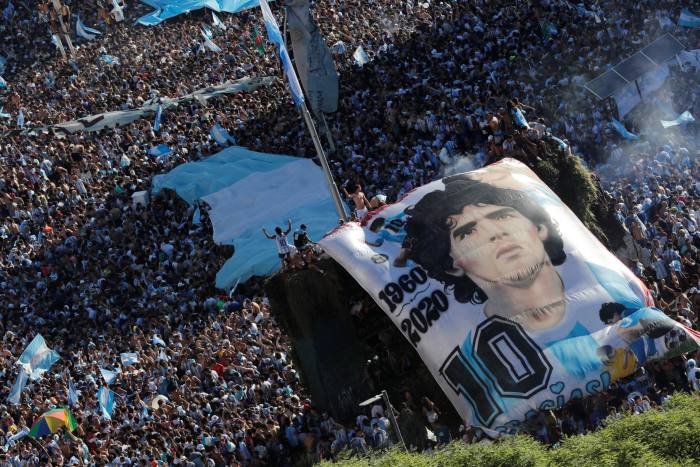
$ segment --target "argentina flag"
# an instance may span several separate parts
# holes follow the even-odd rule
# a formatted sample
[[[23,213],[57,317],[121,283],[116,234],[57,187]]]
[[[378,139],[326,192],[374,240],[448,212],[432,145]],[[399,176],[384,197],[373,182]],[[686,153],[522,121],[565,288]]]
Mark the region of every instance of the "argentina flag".
[[[235,144],[235,138],[229,134],[227,130],[218,124],[217,124],[210,129],[210,135],[219,145],[224,146],[229,144]]]
[[[260,0],[260,5],[269,40],[278,45],[281,60],[288,80],[295,104],[299,106],[304,102],[304,98],[302,90],[294,69],[278,25],[272,13],[266,0]]]
[[[69,379],[68,386],[68,391],[67,398],[69,406],[74,406],[78,401],[78,393],[73,383],[72,379]]]
[[[23,367],[21,367],[18,374],[15,382],[7,399],[10,404],[17,405],[20,403],[21,398],[21,394],[27,382],[29,374]]]
[[[17,363],[23,367],[29,375],[30,379],[34,381],[40,378],[42,374],[49,370],[52,365],[61,358],[59,354],[47,346],[43,337],[39,334],[37,334],[20,356]]]
[[[108,385],[113,383],[121,372],[119,369],[117,369],[113,371],[102,368],[100,368],[100,371],[103,378]]]
[[[684,27],[696,28],[700,28],[700,17],[692,13],[687,9],[683,9],[680,16],[678,21],[678,25]]]
[[[98,390],[97,396],[99,407],[99,411],[103,418],[107,420],[111,420],[112,415],[114,407],[114,393],[108,388],[103,386]]]
[[[138,353],[134,352],[130,352],[126,353],[121,353],[120,356],[121,361],[123,366],[135,365],[135,364],[139,363]]]
[[[101,34],[101,32],[95,29],[89,27],[84,24],[78,16],[76,24],[76,31],[77,35],[88,40],[93,40],[96,36]]]

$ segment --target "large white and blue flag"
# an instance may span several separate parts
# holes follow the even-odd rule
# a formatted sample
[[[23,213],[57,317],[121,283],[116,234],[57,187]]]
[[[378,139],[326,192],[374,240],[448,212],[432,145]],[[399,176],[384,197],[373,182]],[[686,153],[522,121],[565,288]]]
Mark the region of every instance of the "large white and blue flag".
[[[7,398],[8,402],[14,405],[19,405],[21,398],[21,394],[28,380],[29,374],[24,367],[21,367],[18,374],[14,384],[13,385],[10,393]]]
[[[95,29],[89,27],[84,24],[78,16],[76,23],[76,31],[77,35],[88,40],[93,40],[97,35],[101,35],[102,33]]]
[[[162,110],[162,105],[158,104],[156,112],[154,125],[153,127],[154,131],[159,131],[161,126]]]
[[[295,104],[299,106],[304,102],[304,97],[302,89],[294,69],[279,27],[269,7],[267,0],[260,0],[260,5],[267,32],[268,38],[271,42],[277,44],[280,56],[289,84]]]
[[[99,411],[103,418],[107,420],[111,420],[112,415],[114,407],[114,394],[108,387],[102,386],[98,391],[97,396],[99,407]]]
[[[216,287],[227,290],[238,280],[244,282],[253,275],[269,275],[279,268],[280,262],[274,245],[259,232],[262,227],[270,228],[285,224],[290,217],[294,223],[304,223],[309,226],[309,236],[313,239],[318,239],[338,224],[338,217],[322,170],[311,159],[253,152],[239,146],[231,146],[201,161],[181,165],[167,173],[155,177],[153,183],[154,193],[166,187],[172,189],[189,204],[193,204],[198,200],[203,200],[212,208],[207,212],[213,226],[215,243],[236,246],[234,255],[217,274]]]
[[[121,362],[123,366],[135,365],[135,364],[139,363],[138,353],[134,352],[129,352],[125,353],[121,353],[120,356]]]
[[[687,9],[683,9],[680,16],[678,21],[678,25],[684,27],[696,28],[700,28],[700,17],[692,13]]]
[[[117,377],[121,372],[119,369],[111,370],[100,368],[100,371],[103,378],[108,385],[112,384],[116,379]]]
[[[20,356],[17,363],[23,367],[29,375],[29,378],[33,381],[37,380],[41,377],[43,373],[47,372],[54,363],[60,359],[59,354],[48,347],[43,337],[39,334],[37,334]]]

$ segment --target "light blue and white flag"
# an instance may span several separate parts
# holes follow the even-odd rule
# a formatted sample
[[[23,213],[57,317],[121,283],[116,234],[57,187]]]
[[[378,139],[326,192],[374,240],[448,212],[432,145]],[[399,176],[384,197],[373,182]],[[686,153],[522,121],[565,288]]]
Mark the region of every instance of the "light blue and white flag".
[[[358,46],[354,53],[353,54],[353,58],[357,64],[361,67],[365,64],[369,63],[369,59],[368,55],[362,46]]]
[[[21,398],[21,394],[28,380],[29,374],[24,367],[21,367],[18,374],[15,382],[12,387],[11,391],[7,399],[10,404],[17,405],[20,403]]]
[[[214,26],[220,29],[225,31],[227,28],[226,26],[214,12],[212,12],[213,22]]]
[[[107,420],[111,420],[112,415],[114,407],[114,394],[108,387],[102,386],[98,391],[97,396],[99,407],[99,411],[103,418]]]
[[[29,375],[30,379],[34,381],[39,379],[43,373],[47,372],[54,363],[60,359],[59,354],[47,346],[43,337],[39,334],[37,334],[20,356],[17,363],[23,367]]]
[[[302,89],[292,64],[278,25],[269,7],[267,0],[260,0],[260,5],[267,32],[268,38],[271,42],[277,44],[280,56],[289,84],[295,104],[299,106],[304,102],[304,97]]]
[[[108,54],[103,54],[100,56],[100,60],[105,63],[109,65],[116,65],[120,64],[120,63],[119,59]]]
[[[30,432],[29,428],[24,428],[9,438],[7,440],[6,444],[2,447],[3,452],[7,452],[10,448],[20,440],[27,436]]]
[[[68,384],[68,391],[67,398],[69,406],[74,406],[78,401],[78,393],[73,383],[72,379],[69,379]]]
[[[117,377],[121,372],[121,370],[117,369],[113,371],[108,369],[100,368],[100,371],[103,378],[108,385],[112,384],[116,379]]]
[[[700,17],[692,13],[687,9],[683,9],[680,16],[678,21],[678,25],[683,27],[700,28]]]
[[[201,29],[201,31],[204,37],[209,39],[213,39],[213,33],[211,29],[207,25],[203,25]]]
[[[156,112],[154,125],[153,127],[154,131],[159,131],[161,126],[162,111],[162,107],[161,104],[158,104]]]
[[[5,79],[1,76],[0,77],[0,88],[4,88],[7,87],[7,83]]]
[[[78,16],[76,24],[76,31],[77,35],[84,38],[88,40],[93,40],[97,35],[101,35],[101,32],[95,29],[89,27],[84,24]]]
[[[3,119],[12,119],[11,114],[7,113],[4,112],[4,106],[3,106],[1,107],[0,108],[0,118]]]
[[[139,363],[138,353],[134,352],[130,352],[126,353],[121,353],[120,356],[121,362],[123,366],[135,365],[135,364]]]
[[[25,117],[22,109],[20,109],[18,114],[17,121],[17,126],[21,128],[24,128],[25,122]]]
[[[202,32],[203,37],[204,36],[205,40],[203,44],[207,49],[215,53],[219,53],[222,51],[220,47],[216,44],[209,38],[205,35],[203,31]]]
[[[169,155],[173,152],[171,148],[170,148],[165,144],[160,144],[149,149],[148,154],[154,157],[161,158],[161,157],[165,157]]]
[[[678,117],[671,121],[661,120],[661,123],[664,128],[667,128],[676,126],[683,125],[694,122],[695,120],[691,113],[689,111],[685,111],[678,116]]]
[[[622,123],[615,119],[612,119],[611,123],[618,133],[624,138],[630,140],[639,140],[639,136],[632,133],[627,130]]]
[[[218,124],[217,124],[211,128],[209,132],[211,137],[220,145],[223,146],[230,144],[236,144],[235,138],[229,134],[227,130]]]
[[[12,0],[9,0],[7,5],[3,11],[3,16],[6,21],[7,21],[11,20],[14,15],[15,11],[15,8],[12,2]]]
[[[154,335],[152,339],[152,344],[154,345],[158,345],[164,347],[166,347],[166,344],[164,340],[157,335]]]

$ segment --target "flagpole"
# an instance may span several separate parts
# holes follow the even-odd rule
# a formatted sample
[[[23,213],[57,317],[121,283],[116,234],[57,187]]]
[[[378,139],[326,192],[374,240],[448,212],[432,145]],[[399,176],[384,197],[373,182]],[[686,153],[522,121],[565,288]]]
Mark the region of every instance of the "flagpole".
[[[331,193],[338,216],[343,221],[347,221],[348,219],[339,191],[335,182],[331,171],[316,128],[312,118],[304,100],[299,106],[312,139],[316,152],[321,164],[329,189]],[[285,7],[285,15],[284,19],[282,40],[284,41],[286,48],[287,17],[287,11]]]
[[[347,217],[341,197],[332,174],[317,132],[310,114],[306,106],[305,101],[299,106],[300,108],[313,142],[331,193],[338,214],[340,219],[347,222]]]

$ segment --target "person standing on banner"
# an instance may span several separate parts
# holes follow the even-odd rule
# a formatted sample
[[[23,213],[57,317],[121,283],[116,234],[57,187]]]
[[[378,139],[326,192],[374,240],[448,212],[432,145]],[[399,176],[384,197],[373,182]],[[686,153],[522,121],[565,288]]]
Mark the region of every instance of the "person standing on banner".
[[[370,206],[369,201],[365,195],[360,184],[355,185],[355,191],[351,194],[347,191],[345,187],[342,187],[343,192],[346,197],[354,202],[355,210],[358,220],[361,220],[367,213]]]
[[[289,218],[287,228],[284,232],[280,226],[275,226],[275,235],[270,235],[264,227],[262,230],[263,234],[270,240],[275,240],[277,246],[278,254],[282,264],[282,271],[286,270],[289,265],[289,262],[291,254],[290,246],[287,241],[287,236],[292,229],[292,222]]]

